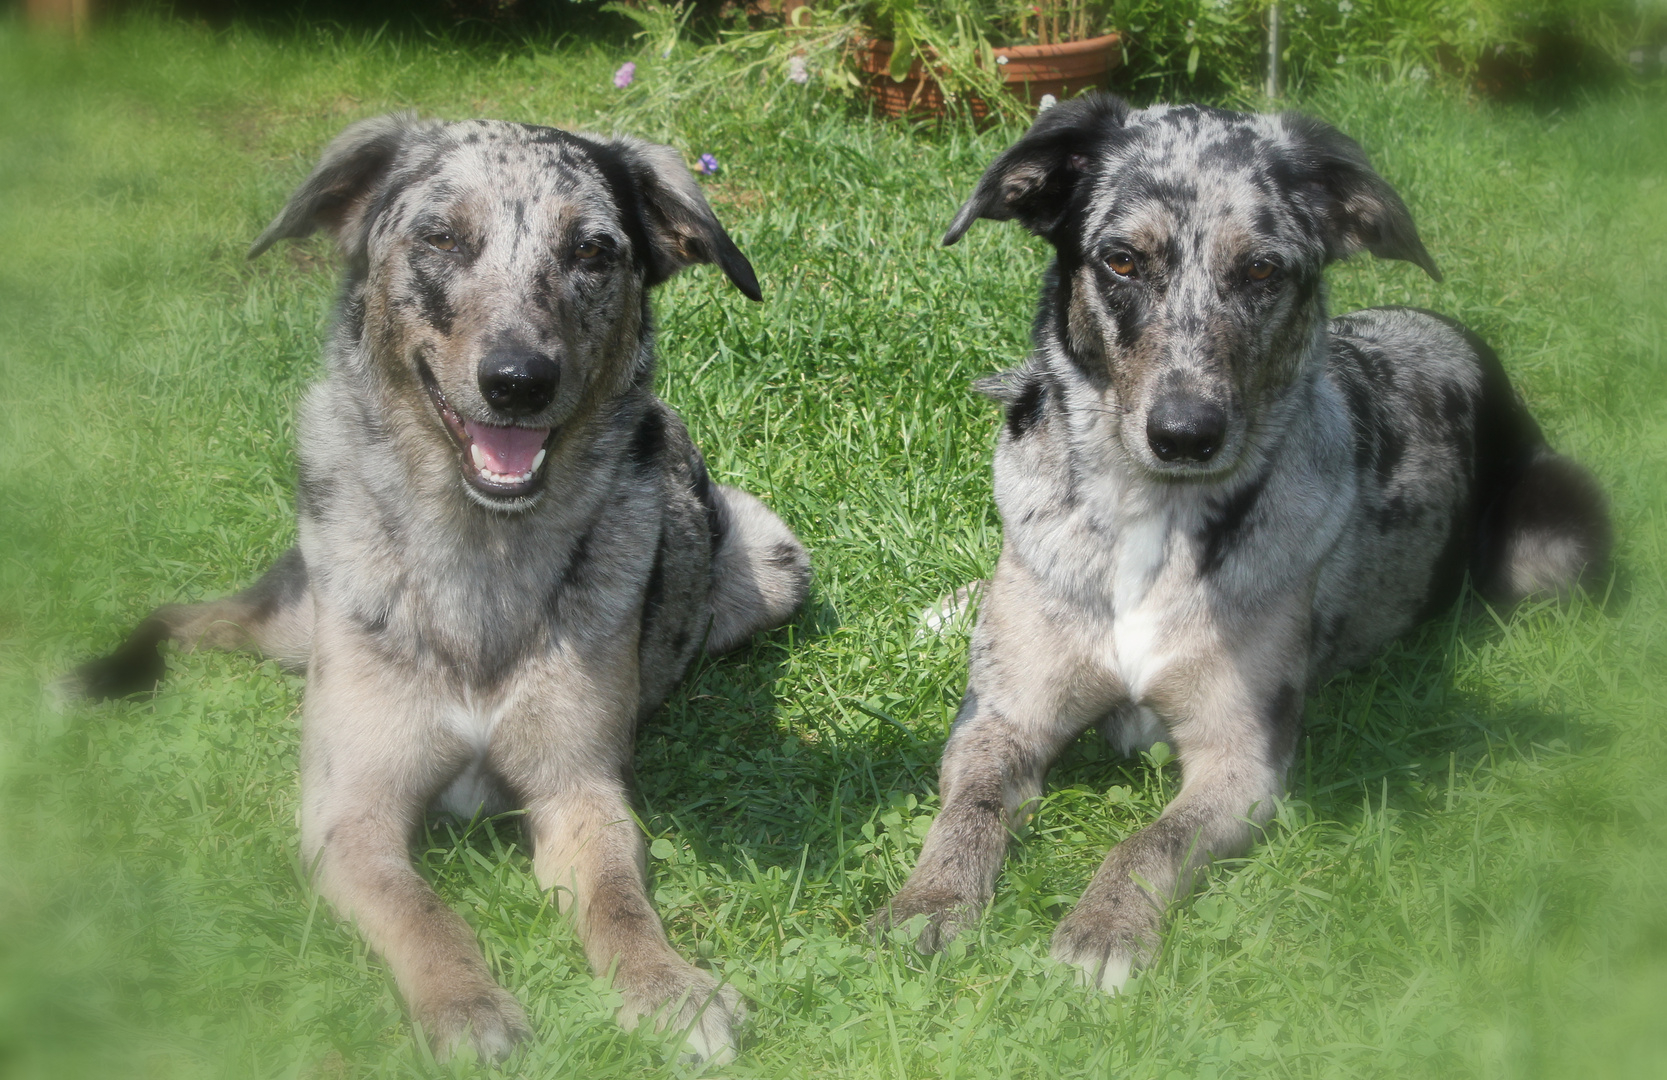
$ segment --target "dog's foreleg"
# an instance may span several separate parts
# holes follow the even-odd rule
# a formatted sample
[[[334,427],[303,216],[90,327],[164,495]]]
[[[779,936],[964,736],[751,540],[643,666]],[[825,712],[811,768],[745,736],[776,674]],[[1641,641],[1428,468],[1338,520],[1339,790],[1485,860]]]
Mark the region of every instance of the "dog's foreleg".
[[[1137,968],[1156,956],[1164,912],[1171,902],[1191,892],[1199,872],[1214,858],[1244,854],[1277,807],[1300,728],[1306,642],[1287,620],[1280,626],[1261,626],[1236,633],[1233,639],[1254,643],[1255,653],[1211,657],[1175,668],[1187,684],[1153,693],[1153,705],[1165,719],[1182,767],[1182,789],[1157,820],[1111,850],[1073,911],[1061,922],[1052,940],[1054,958],[1077,967],[1084,982],[1115,994]]]
[[[228,598],[196,604],[166,605],[153,611],[112,654],[84,663],[55,685],[61,698],[100,700],[118,698],[153,689],[163,676],[166,667],[158,647],[170,640],[186,652],[197,648],[250,649],[295,668],[305,666],[311,646],[313,610],[307,572],[299,548],[291,548],[253,586]]]
[[[526,698],[528,705],[501,724],[493,739],[493,760],[506,782],[523,797],[534,848],[534,872],[541,887],[553,891],[557,907],[569,916],[595,973],[610,976],[624,1000],[617,1018],[628,1029],[649,1017],[657,1029],[683,1032],[687,1054],[698,1060],[728,1061],[735,1055],[736,1029],[745,1012],[738,990],[684,960],[672,947],[647,894],[645,842],[628,802],[625,779],[631,759],[638,690],[634,634],[594,634],[584,656],[558,657]]]
[[[687,1054],[695,1060],[725,1063],[734,1058],[737,1026],[746,1014],[738,990],[686,961],[673,950],[647,895],[644,839],[632,815],[622,786],[600,782],[541,798],[528,807],[536,839],[534,868],[541,887],[555,890],[556,904],[570,916],[594,971],[612,975],[613,984],[624,999],[617,1018],[628,1030],[649,1017],[657,1029],[683,1032]]]
[[[407,847],[431,797],[471,758],[471,750],[434,714],[440,688],[417,685],[406,671],[389,667],[384,659],[321,626],[320,656],[328,658],[310,673],[304,721],[301,772],[302,855],[319,891],[341,917],[354,921],[373,949],[385,959],[413,1017],[443,1059],[470,1043],[482,1060],[501,1060],[531,1031],[516,999],[497,985],[468,926],[413,868]]]
[[[1029,815],[1048,768],[1060,751],[1113,703],[1116,690],[1097,677],[1035,599],[1033,579],[1004,560],[991,585],[974,635],[969,687],[945,748],[940,769],[941,809],[929,831],[914,870],[900,890],[870,921],[870,931],[877,934],[925,915],[915,946],[922,952],[935,952],[975,921],[993,894],[1010,835]]]

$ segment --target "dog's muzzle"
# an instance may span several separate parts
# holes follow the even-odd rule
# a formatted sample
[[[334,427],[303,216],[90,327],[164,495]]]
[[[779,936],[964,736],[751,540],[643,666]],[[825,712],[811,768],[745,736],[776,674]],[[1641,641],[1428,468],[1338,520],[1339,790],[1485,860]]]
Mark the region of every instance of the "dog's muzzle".
[[[421,380],[443,424],[461,451],[461,471],[466,482],[476,491],[494,501],[509,503],[534,495],[543,485],[542,468],[547,457],[547,446],[554,429],[490,424],[465,419],[449,404],[426,362],[419,360],[418,365]],[[552,390],[544,405],[554,396]]]

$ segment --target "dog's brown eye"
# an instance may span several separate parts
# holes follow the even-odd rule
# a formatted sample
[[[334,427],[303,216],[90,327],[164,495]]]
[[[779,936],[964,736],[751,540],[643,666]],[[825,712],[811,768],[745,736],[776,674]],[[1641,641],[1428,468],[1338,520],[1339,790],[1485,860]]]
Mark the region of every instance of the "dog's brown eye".
[[[1271,277],[1276,269],[1276,265],[1269,260],[1259,259],[1250,264],[1247,274],[1253,281],[1264,281]]]
[[[449,252],[455,251],[458,245],[456,239],[451,233],[441,232],[424,237],[424,242],[440,251]]]
[[[1135,271],[1135,263],[1132,254],[1120,251],[1114,253],[1108,257],[1107,264],[1112,271],[1121,277],[1132,277]]]
[[[594,258],[602,252],[601,245],[593,241],[585,241],[577,246],[574,250],[574,254],[578,259],[587,260]]]

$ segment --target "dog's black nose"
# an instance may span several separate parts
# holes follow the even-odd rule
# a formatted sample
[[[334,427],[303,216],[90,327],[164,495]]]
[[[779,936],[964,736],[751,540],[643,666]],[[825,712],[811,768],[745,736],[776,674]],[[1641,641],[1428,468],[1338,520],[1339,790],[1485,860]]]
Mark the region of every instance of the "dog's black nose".
[[[1226,414],[1220,407],[1197,398],[1174,396],[1159,401],[1149,413],[1146,428],[1149,446],[1160,461],[1208,461],[1219,448],[1226,432]]]
[[[495,411],[508,416],[528,416],[541,411],[554,400],[559,382],[559,366],[551,356],[525,348],[499,347],[491,350],[479,364],[478,385],[485,400]]]

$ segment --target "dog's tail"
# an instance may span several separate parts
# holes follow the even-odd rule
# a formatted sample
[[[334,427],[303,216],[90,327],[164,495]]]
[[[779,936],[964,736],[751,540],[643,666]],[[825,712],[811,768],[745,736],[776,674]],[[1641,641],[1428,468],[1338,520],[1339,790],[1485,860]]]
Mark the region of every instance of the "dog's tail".
[[[304,668],[311,650],[313,606],[306,567],[299,548],[291,548],[252,587],[232,596],[199,604],[166,605],[153,611],[112,654],[83,663],[47,688],[52,699],[59,703],[112,700],[154,690],[165,674],[166,664],[159,650],[164,642],[172,641],[184,648],[253,649],[291,668]]]
[[[1585,468],[1541,442],[1530,448],[1489,509],[1482,524],[1476,580],[1482,594],[1496,604],[1509,605],[1530,597],[1565,596],[1577,588],[1594,589],[1606,571],[1613,536],[1605,497],[1595,477]]]

